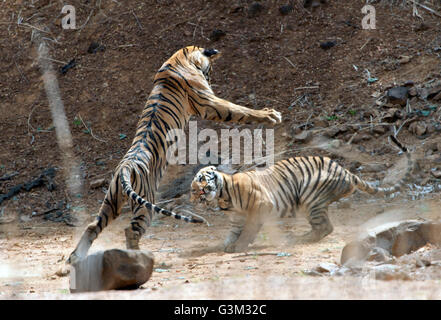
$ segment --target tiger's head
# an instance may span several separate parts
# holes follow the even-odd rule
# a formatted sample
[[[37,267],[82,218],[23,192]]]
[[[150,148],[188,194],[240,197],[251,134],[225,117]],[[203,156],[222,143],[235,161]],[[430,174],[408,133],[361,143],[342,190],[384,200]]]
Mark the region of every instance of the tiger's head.
[[[205,202],[203,203],[211,202],[217,198],[222,188],[223,182],[222,176],[220,174],[214,166],[207,166],[209,167],[202,168],[195,176],[191,184],[191,192],[190,201],[195,203],[200,202]]]
[[[215,49],[207,49],[195,46],[189,46],[182,49],[175,53],[176,58],[178,58],[181,62],[185,61],[191,66],[195,67],[201,73],[208,83],[210,83],[210,77],[212,69],[212,62],[220,56],[220,52]]]

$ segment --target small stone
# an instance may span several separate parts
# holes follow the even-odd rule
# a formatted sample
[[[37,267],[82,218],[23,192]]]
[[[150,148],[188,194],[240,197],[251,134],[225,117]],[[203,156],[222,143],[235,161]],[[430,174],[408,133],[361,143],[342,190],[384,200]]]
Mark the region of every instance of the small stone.
[[[310,131],[307,131],[305,130],[298,134],[293,137],[294,138],[296,142],[305,143],[309,142],[312,138],[312,135]]]
[[[329,138],[332,138],[336,136],[340,133],[341,133],[341,132],[340,128],[334,127],[332,128],[331,128],[325,131],[323,135]]]
[[[378,280],[410,280],[410,278],[408,274],[401,270],[398,266],[389,264],[382,264],[384,265],[375,266],[374,268],[375,274],[375,278]]]
[[[431,265],[431,262],[429,260],[417,258],[415,262],[416,267],[421,268],[426,267]]]
[[[65,265],[64,265],[58,269],[55,273],[56,276],[60,277],[64,277],[68,275],[70,273],[70,269]]]
[[[252,18],[257,16],[264,10],[264,6],[262,4],[258,2],[251,3],[248,9],[248,17]]]
[[[409,62],[410,62],[411,58],[411,57],[403,55],[402,54],[399,58],[398,63],[401,64],[405,64]]]
[[[213,30],[209,37],[210,39],[210,40],[214,42],[219,40],[226,35],[226,32],[222,30],[218,29],[214,30]]]
[[[414,28],[415,32],[420,32],[428,30],[430,28],[428,24],[427,26],[427,24],[423,22],[420,24],[416,27],[415,26],[415,30]]]
[[[308,7],[315,8],[316,8],[320,6],[320,3],[324,3],[327,1],[323,0],[304,0],[304,5],[303,3],[304,8],[310,8]]]
[[[435,126],[431,123],[430,122],[427,126],[427,128],[426,133],[429,134],[433,133],[437,130],[435,130]]]
[[[427,124],[423,121],[415,121],[409,125],[409,131],[415,135],[418,136],[423,136],[426,132],[427,128]]]
[[[432,99],[436,101],[440,101],[441,99],[441,92],[439,92],[439,93],[435,95]]]
[[[373,132],[379,134],[383,134],[387,132],[387,128],[384,126],[376,126],[373,128]]]
[[[331,275],[339,268],[336,264],[323,262],[324,263],[320,263],[314,270],[320,273],[330,273]]]
[[[417,94],[422,100],[426,100],[428,98],[429,92],[427,88],[417,88]]]
[[[407,104],[408,92],[409,89],[406,87],[395,87],[388,90],[386,96],[388,100],[388,102],[394,104],[398,104],[402,106],[404,106]]]
[[[327,50],[335,46],[336,44],[336,42],[334,41],[326,41],[328,42],[324,42],[320,43],[320,48],[324,49],[322,50]]]
[[[369,253],[367,259],[368,261],[372,261],[383,262],[391,259],[391,257],[390,253],[386,250],[380,247],[374,247]]]
[[[316,276],[320,277],[324,275],[323,274],[319,272],[318,272],[315,270],[303,270],[302,273],[306,275],[312,276]]]
[[[432,176],[437,179],[441,179],[441,170],[436,170],[438,171],[431,171]]]
[[[95,189],[101,187],[106,183],[106,179],[104,178],[99,178],[101,179],[97,179],[91,182],[90,183],[90,187],[91,189]]]
[[[357,134],[357,136],[356,134],[352,140],[352,143],[358,143],[364,141],[366,141],[372,139],[372,136],[368,134]]]
[[[408,91],[409,96],[413,97],[417,95],[417,88],[415,87],[411,87]]]
[[[342,143],[340,140],[336,139],[334,141],[333,139],[330,143],[330,146],[333,148],[337,149],[341,147]]]
[[[392,123],[396,122],[398,119],[402,119],[403,116],[401,110],[400,110],[396,108],[389,108],[383,117],[383,121],[387,122]]]
[[[434,87],[433,87],[429,89],[428,90],[428,97],[429,99],[434,98],[440,96],[441,92],[441,86],[439,85]]]
[[[317,119],[319,120],[314,120],[314,127],[328,127],[329,125],[328,121],[324,119]]]
[[[343,276],[356,273],[356,270],[354,273],[354,270],[348,267],[344,266],[340,268],[333,274],[336,276]]]
[[[89,47],[87,51],[88,53],[93,54],[99,51],[105,51],[105,47],[102,45],[96,42],[92,42]]]
[[[294,8],[293,7],[291,4],[286,4],[288,5],[284,5],[280,7],[279,6],[279,11],[282,15],[286,15],[292,12]]]
[[[431,265],[436,266],[441,266],[441,260],[433,260],[435,261],[431,261]]]

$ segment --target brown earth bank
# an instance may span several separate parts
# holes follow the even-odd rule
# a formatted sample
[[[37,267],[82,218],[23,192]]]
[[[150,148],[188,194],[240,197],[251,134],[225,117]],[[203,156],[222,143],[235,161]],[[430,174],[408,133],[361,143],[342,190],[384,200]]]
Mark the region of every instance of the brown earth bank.
[[[441,68],[441,18],[420,6],[414,11],[409,1],[375,1],[376,30],[362,30],[364,1],[327,1],[317,6],[304,8],[303,1],[291,1],[293,10],[284,14],[278,9],[288,1],[235,1],[134,1],[69,1],[76,8],[77,30],[63,30],[60,25],[62,4],[58,1],[35,1],[8,1],[0,3],[0,196],[6,195],[14,186],[36,179],[48,168],[55,167],[54,189],[46,182],[27,192],[22,190],[0,204],[0,298],[7,298],[158,298],[204,298],[357,298],[404,298],[439,299],[439,266],[435,264],[413,272],[407,280],[380,281],[363,276],[313,277],[307,272],[323,262],[338,264],[343,246],[365,228],[392,220],[424,218],[440,219],[441,159]],[[83,227],[73,227],[75,214],[85,208],[90,218],[97,213],[113,170],[130,145],[140,113],[152,87],[153,76],[165,60],[178,49],[189,44],[221,50],[223,56],[215,62],[212,78],[213,90],[221,97],[254,109],[271,107],[283,113],[283,123],[275,128],[275,146],[276,160],[299,155],[326,155],[370,181],[394,182],[403,170],[403,157],[389,144],[387,136],[395,132],[399,140],[410,148],[418,164],[412,175],[416,183],[394,198],[381,199],[359,194],[331,206],[330,216],[335,228],[333,233],[318,243],[288,247],[283,235],[292,228],[299,233],[309,228],[303,219],[274,221],[264,228],[249,251],[268,255],[212,253],[198,257],[188,257],[183,254],[191,249],[223,241],[228,229],[228,218],[219,212],[195,208],[195,212],[207,218],[213,226],[190,225],[163,218],[156,219],[141,241],[142,248],[154,252],[156,263],[152,278],[138,291],[69,295],[69,278],[55,275],[75,245]],[[76,65],[58,78],[76,156],[80,163],[83,185],[82,193],[70,196],[63,174],[63,155],[59,149],[32,39],[36,31],[41,32],[50,50],[52,62],[57,69],[75,59]],[[169,166],[162,182],[160,200],[172,200],[166,207],[192,209],[188,202],[189,177],[196,166]],[[124,208],[125,214],[106,229],[91,250],[125,247],[123,230],[130,220],[129,208]],[[198,128],[255,128],[198,120]],[[405,84],[407,89],[403,102],[388,90]],[[420,1],[426,8],[441,12],[437,1]],[[255,288],[247,296],[234,289],[245,285]],[[257,288],[262,283],[278,292],[279,297]],[[410,257],[395,264],[415,265]],[[105,179],[102,185],[92,186],[99,179]],[[366,283],[366,290],[358,290],[361,282]]]

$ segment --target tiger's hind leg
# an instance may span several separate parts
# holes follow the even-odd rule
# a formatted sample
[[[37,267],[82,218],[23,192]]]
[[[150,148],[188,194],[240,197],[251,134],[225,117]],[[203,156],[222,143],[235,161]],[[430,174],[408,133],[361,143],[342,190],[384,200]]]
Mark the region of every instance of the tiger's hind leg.
[[[130,199],[131,209],[134,216],[131,220],[130,225],[125,229],[126,243],[126,248],[128,249],[139,250],[139,243],[140,239],[145,232],[147,228],[151,225],[152,217],[152,212],[143,206],[141,206]],[[146,195],[142,193],[139,193],[142,198],[146,199]],[[136,190],[137,193],[141,191]]]
[[[320,207],[318,208],[312,208],[309,213],[308,220],[311,226],[311,230],[305,234],[300,236],[293,236],[289,239],[291,244],[296,244],[313,243],[319,241],[328,235],[333,232],[333,227],[329,219],[328,215],[328,211],[327,207]]]
[[[80,260],[86,257],[87,253],[91,246],[93,242],[107,225],[114,219],[119,216],[122,206],[124,202],[124,198],[122,194],[113,194],[114,187],[113,182],[108,191],[101,207],[99,213],[94,222],[90,223],[86,228],[81,237],[74,251],[72,252],[67,261],[68,264],[75,264]]]

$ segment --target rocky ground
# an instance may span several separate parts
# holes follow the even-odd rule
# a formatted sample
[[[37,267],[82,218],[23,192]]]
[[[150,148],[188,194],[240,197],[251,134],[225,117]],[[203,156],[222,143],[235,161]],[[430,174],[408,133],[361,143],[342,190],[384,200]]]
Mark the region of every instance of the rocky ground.
[[[62,296],[70,300],[68,278],[56,276],[56,272],[73,247],[83,227],[76,227],[75,214],[84,209],[93,217],[104,196],[112,171],[130,144],[139,115],[151,89],[154,73],[176,49],[192,44],[219,49],[223,53],[214,66],[213,89],[219,96],[252,108],[272,107],[282,112],[284,122],[275,128],[275,150],[278,159],[296,155],[328,155],[361,177],[386,184],[395,181],[404,168],[403,156],[388,143],[387,136],[393,133],[411,150],[418,164],[413,173],[414,183],[404,192],[390,199],[375,199],[359,194],[332,206],[330,215],[336,230],[321,242],[313,245],[286,247],[282,235],[292,227],[297,233],[308,229],[304,220],[275,222],[263,231],[250,251],[269,254],[245,256],[215,253],[199,257],[185,257],[184,253],[192,248],[222,241],[228,228],[227,218],[217,211],[195,210],[209,220],[214,226],[192,226],[165,219],[157,219],[142,240],[142,247],[154,253],[157,265],[150,280],[140,290],[129,293],[103,293],[115,297],[176,297],[181,291],[184,297],[227,297],[234,283],[260,284],[262,277],[270,279],[267,286],[278,289],[281,279],[293,285],[277,291],[284,298],[375,298],[381,290],[383,298],[439,298],[439,249],[432,244],[393,261],[406,276],[399,278],[373,280],[375,287],[359,292],[359,283],[371,273],[335,277],[323,271],[317,278],[308,273],[325,262],[339,267],[342,247],[370,225],[393,220],[422,218],[438,220],[441,183],[441,124],[440,17],[427,9],[441,12],[441,7],[434,1],[420,1],[426,8],[419,6],[417,13],[404,1],[375,0],[377,30],[361,30],[362,6],[359,1],[313,1],[306,6],[300,1],[267,1],[124,1],[69,1],[76,9],[78,30],[63,30],[60,26],[62,6],[55,0],[4,2],[0,4],[0,72],[0,248],[0,291],[3,298]],[[72,197],[62,175],[63,154],[59,151],[32,40],[36,30],[45,35],[55,67],[73,66],[57,76],[73,139],[75,156],[80,160],[83,190]],[[173,199],[167,207],[188,209],[188,181],[196,166],[170,166],[163,180],[159,201]],[[124,215],[100,236],[92,250],[124,247],[123,229],[130,219]],[[198,128],[231,128],[235,126],[198,121]],[[255,289],[249,298],[272,298],[267,293]],[[298,283],[312,289],[300,292],[294,290]]]

